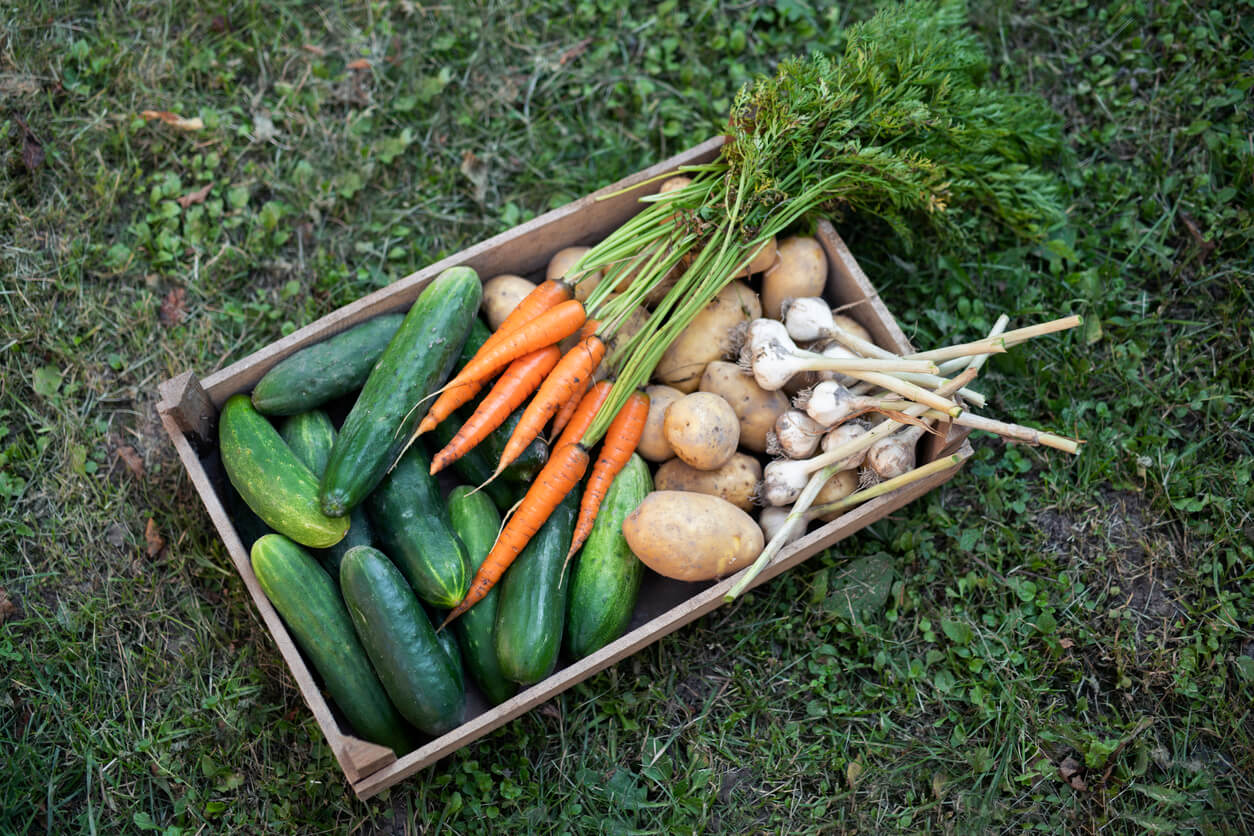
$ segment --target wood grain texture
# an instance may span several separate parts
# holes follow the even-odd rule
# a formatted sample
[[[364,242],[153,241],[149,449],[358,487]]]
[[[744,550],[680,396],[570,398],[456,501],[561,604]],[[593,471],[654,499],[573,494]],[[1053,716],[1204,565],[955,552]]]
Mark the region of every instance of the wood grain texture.
[[[161,419],[237,570],[357,797],[370,797],[470,743],[575,684],[720,606],[736,577],[700,584],[674,581],[649,574],[627,633],[591,656],[558,669],[552,676],[495,707],[472,697],[465,724],[398,759],[388,750],[346,734],[278,615],[262,592],[242,543],[226,513],[205,465],[217,460],[211,446],[203,459],[188,439],[205,432],[211,443],[216,410],[231,394],[248,391],[270,367],[293,352],[380,313],[406,309],[430,280],[448,267],[465,263],[485,278],[504,272],[524,274],[541,269],[554,252],[568,246],[593,243],[639,210],[638,197],[656,191],[660,176],[682,165],[713,160],[725,139],[717,138],[403,278],[315,322],[196,383],[189,372],[162,384]],[[948,470],[852,510],[786,547],[755,580],[756,587],[951,479],[972,452],[960,427],[925,449],[926,461],[952,447],[963,460]],[[834,307],[847,306],[846,312],[862,323],[879,343],[903,354],[910,344],[833,226],[821,221],[817,236],[829,258],[828,296]]]

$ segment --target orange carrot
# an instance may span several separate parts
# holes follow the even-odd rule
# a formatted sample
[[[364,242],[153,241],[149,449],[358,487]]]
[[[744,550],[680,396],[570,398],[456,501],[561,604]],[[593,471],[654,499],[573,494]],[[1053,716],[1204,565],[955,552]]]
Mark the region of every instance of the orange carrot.
[[[576,389],[572,396],[558,411],[554,417],[550,432],[550,439],[556,439],[575,413],[592,382],[590,377],[581,388]]]
[[[591,388],[587,393],[583,394],[570,420],[556,442],[552,445],[552,449],[558,449],[566,444],[579,442],[587,430],[601,405],[608,398],[613,384],[609,381],[601,381]]]
[[[601,504],[615,477],[623,469],[634,452],[642,436],[648,416],[650,403],[649,396],[637,390],[631,394],[625,404],[614,417],[607,430],[601,452],[590,476],[582,498],[571,546],[568,552],[567,561],[580,548],[590,534]]]
[[[479,350],[482,351],[524,323],[528,322],[560,303],[572,299],[574,295],[573,287],[562,280],[547,280],[530,292],[506,318]]]
[[[432,476],[472,449],[494,430],[536,389],[557,363],[562,354],[553,344],[513,361],[480,404],[444,448],[434,456],[430,469]]]
[[[587,318],[582,304],[577,300],[571,299],[556,305],[506,334],[489,348],[486,344],[445,388],[447,390],[468,382],[483,380],[493,375],[517,358],[549,345],[554,345],[579,330]]]
[[[542,384],[534,397],[523,413],[504,449],[493,478],[525,451],[528,446],[540,433],[555,413],[595,371],[605,353],[606,347],[600,338],[594,335],[583,339],[565,354]]]
[[[569,444],[558,449],[550,458],[502,530],[491,550],[482,563],[465,597],[447,616],[440,626],[440,630],[482,599],[497,582],[557,507],[585,474],[589,460],[587,450],[579,444]]]

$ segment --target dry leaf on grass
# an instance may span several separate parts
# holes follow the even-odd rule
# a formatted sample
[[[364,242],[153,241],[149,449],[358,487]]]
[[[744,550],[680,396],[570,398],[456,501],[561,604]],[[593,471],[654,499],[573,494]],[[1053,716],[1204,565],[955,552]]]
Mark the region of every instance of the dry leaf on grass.
[[[9,618],[17,614],[18,610],[16,605],[11,601],[6,590],[0,587],[0,624],[2,624]]]
[[[133,446],[129,445],[120,446],[116,451],[116,456],[121,460],[136,479],[143,480],[145,476],[145,470],[143,461]]]
[[[186,293],[183,288],[174,288],[167,295],[161,304],[159,311],[159,317],[162,323],[168,326],[176,325],[182,321],[185,315],[185,301]]]
[[[581,41],[570,48],[563,52],[559,59],[559,65],[564,65],[577,58],[585,52],[594,39],[590,37]]]
[[[347,64],[347,68],[353,70],[366,70],[370,68],[370,62],[366,59],[357,59]]]
[[[1073,758],[1068,755],[1059,765],[1059,775],[1069,786],[1078,791],[1088,791],[1087,783],[1081,775],[1081,764]]]
[[[312,54],[320,57],[326,55],[326,50],[318,45],[307,43],[301,47],[306,51]]]
[[[166,543],[158,528],[154,518],[149,518],[145,528],[145,533],[146,553],[149,558],[153,558],[157,556],[164,550]]]
[[[177,198],[176,201],[181,207],[186,209],[192,205],[203,203],[207,197],[211,189],[213,184],[209,183],[201,188]]]
[[[190,131],[198,131],[204,128],[203,120],[199,117],[185,118],[168,111],[160,111],[146,110],[141,113],[142,118],[150,120],[156,119],[179,130]]]
[[[39,140],[20,117],[15,117],[15,121],[19,129],[22,143],[22,160],[28,171],[34,173],[43,163],[45,155],[41,141]]]

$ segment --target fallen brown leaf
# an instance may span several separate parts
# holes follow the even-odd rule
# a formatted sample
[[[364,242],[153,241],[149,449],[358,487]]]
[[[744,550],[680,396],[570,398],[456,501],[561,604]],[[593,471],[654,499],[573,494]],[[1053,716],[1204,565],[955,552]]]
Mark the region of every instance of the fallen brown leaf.
[[[1181,211],[1180,217],[1190,235],[1200,252],[1199,261],[1204,262],[1211,252],[1216,248],[1216,244],[1212,241],[1205,239],[1199,228],[1193,218],[1186,212]]]
[[[590,37],[581,41],[570,48],[563,52],[559,59],[559,65],[564,65],[583,54],[591,43],[593,39]]]
[[[1059,776],[1074,789],[1082,792],[1088,789],[1087,784],[1081,775],[1081,765],[1073,758],[1068,755],[1059,765]]]
[[[1074,647],[1075,642],[1070,638],[1064,637],[1059,640],[1059,645],[1065,649],[1069,649]]]
[[[347,68],[353,70],[366,70],[370,68],[371,64],[367,59],[357,59],[347,64]]]
[[[199,117],[185,118],[168,111],[160,111],[146,110],[141,112],[142,117],[149,120],[156,119],[179,130],[190,131],[198,131],[204,128],[203,120]]]
[[[149,558],[155,558],[164,550],[166,543],[159,530],[154,518],[149,518],[146,525],[145,530],[146,553]]]
[[[3,624],[8,618],[17,614],[18,610],[17,606],[11,601],[6,590],[0,587],[0,624]]]
[[[210,22],[210,30],[219,34],[232,31],[232,27],[230,21],[226,16],[220,14],[214,16]]]
[[[176,325],[182,321],[185,315],[185,301],[186,293],[183,288],[174,288],[167,295],[161,304],[159,312],[159,317],[162,323],[168,326]]]
[[[42,164],[45,158],[45,154],[41,142],[19,116],[14,119],[20,131],[22,142],[22,160],[28,171],[34,173]]]
[[[145,470],[143,461],[133,446],[127,445],[119,447],[116,451],[116,456],[122,460],[122,461],[135,478],[142,480],[145,478]]]
[[[306,51],[312,54],[320,57],[326,55],[326,50],[319,46],[318,45],[306,43],[301,47]]]
[[[202,204],[208,196],[213,184],[210,183],[197,190],[186,194],[175,200],[179,205],[185,209],[195,204]]]

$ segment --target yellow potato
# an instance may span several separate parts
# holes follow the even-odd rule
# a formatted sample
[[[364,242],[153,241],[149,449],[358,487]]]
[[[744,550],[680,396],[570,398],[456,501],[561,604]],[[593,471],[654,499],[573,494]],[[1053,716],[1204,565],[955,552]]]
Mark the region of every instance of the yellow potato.
[[[492,330],[497,330],[505,319],[530,292],[537,286],[523,277],[511,274],[501,274],[484,282],[481,308]]]
[[[847,315],[841,314],[833,314],[834,323],[843,330],[874,344],[874,341],[868,330],[855,320]]]
[[[692,492],[717,496],[745,511],[750,511],[754,506],[754,498],[763,473],[761,463],[754,457],[741,453],[736,453],[721,467],[715,470],[704,471],[693,468],[677,457],[666,462],[657,471],[654,482],[655,490],[671,490]]]
[[[738,419],[740,426],[740,447],[760,453],[766,452],[766,436],[773,428],[777,418],[791,407],[788,396],[783,391],[768,391],[761,388],[750,373],[745,372],[736,364],[723,361],[714,361],[707,365],[699,386],[699,391],[717,394],[730,404]]]
[[[734,344],[733,332],[738,324],[762,317],[762,309],[756,294],[742,281],[732,281],[692,321],[667,348],[653,374],[656,380],[686,393],[696,391],[707,364],[732,352]]]
[[[816,507],[826,503],[835,502],[848,496],[856,490],[859,482],[856,468],[838,472],[831,477],[820,490],[813,502],[812,507]],[[829,522],[841,515],[844,511],[838,511],[820,515],[816,518],[825,522]]]
[[[659,193],[665,193],[682,188],[692,183],[692,178],[681,175],[677,175],[664,180],[659,189]]]
[[[606,358],[611,357],[619,347],[629,342],[632,337],[641,330],[648,321],[649,313],[645,308],[637,306],[630,313],[612,337],[606,340]]]
[[[666,410],[674,402],[684,397],[684,393],[669,386],[657,385],[648,385],[645,390],[650,399],[650,407],[644,430],[636,450],[644,459],[655,462],[663,462],[674,457],[674,450],[666,440],[663,429]]]
[[[623,533],[632,552],[658,574],[683,581],[704,581],[723,577],[749,564],[761,553],[764,543],[762,532],[756,521],[745,512],[723,499],[705,494],[677,491],[653,491],[623,522]]]
[[[762,281],[762,309],[768,318],[781,319],[781,305],[784,299],[823,296],[828,273],[827,257],[817,239],[806,236],[792,236],[778,243],[777,253],[778,259],[766,272]]]
[[[739,440],[739,422],[730,405],[720,396],[705,392],[697,392],[685,396],[671,404],[666,412],[663,427],[664,436],[679,458],[696,469],[713,471],[726,463],[736,451]]]
[[[735,274],[734,278],[741,278],[750,275],[760,273],[769,269],[777,262],[777,242],[774,235],[756,256],[752,259],[747,267]]]
[[[546,279],[553,280],[564,278],[584,254],[589,251],[590,247],[568,247],[557,252],[550,261],[546,270]],[[603,277],[604,272],[599,270],[582,277],[574,286],[575,298],[581,301],[585,301]]]

